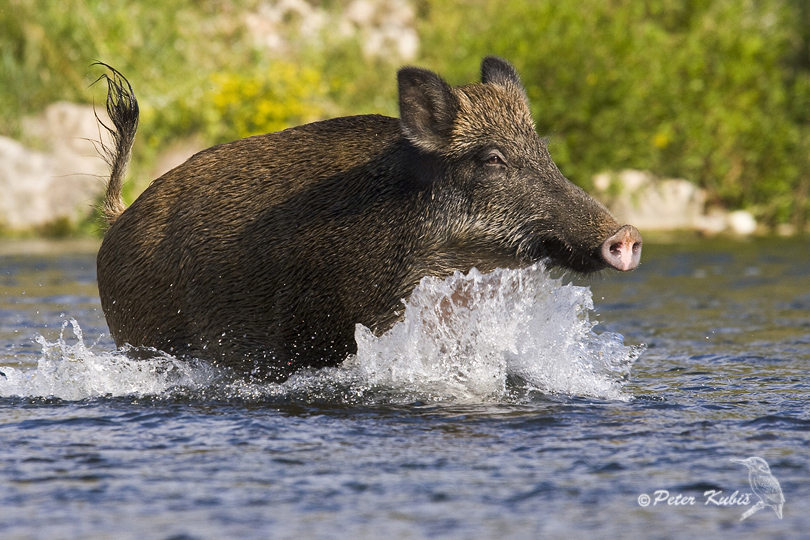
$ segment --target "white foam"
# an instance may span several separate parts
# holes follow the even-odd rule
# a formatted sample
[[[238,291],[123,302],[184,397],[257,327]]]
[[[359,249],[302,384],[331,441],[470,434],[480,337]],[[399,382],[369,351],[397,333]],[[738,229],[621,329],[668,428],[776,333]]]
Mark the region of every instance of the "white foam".
[[[542,263],[520,270],[498,270],[484,275],[474,269],[467,275],[458,272],[447,279],[424,278],[406,304],[404,319],[383,336],[377,338],[366,328],[357,326],[358,355],[353,361],[370,384],[410,390],[439,399],[448,398],[459,401],[501,400],[509,396],[510,386],[545,393],[593,396],[611,399],[626,399],[621,388],[633,362],[643,351],[643,347],[624,347],[621,335],[611,333],[595,334],[587,313],[593,308],[590,288],[562,284],[560,279],[551,279]]]
[[[629,398],[621,389],[632,365],[645,348],[625,346],[620,335],[609,333],[596,334],[588,314],[593,308],[590,288],[569,285],[551,277],[541,263],[522,270],[497,270],[486,275],[474,270],[467,274],[458,273],[445,279],[425,277],[404,306],[404,317],[381,337],[359,324],[355,330],[358,352],[339,367],[297,373],[283,384],[253,383],[231,378],[203,362],[191,364],[164,354],[148,360],[132,360],[123,351],[95,352],[85,345],[79,324],[72,318],[69,323],[77,342],[71,345],[65,340],[66,321],[58,341],[51,343],[39,336],[42,352],[35,369],[0,367],[0,396],[37,396],[76,400],[107,396],[146,395],[170,397],[179,393],[226,399],[287,399],[336,402],[422,401],[441,402],[521,401],[533,393],[575,395],[621,400]]]
[[[53,343],[40,336],[35,339],[42,345],[42,352],[35,369],[26,369],[7,366],[0,367],[0,397],[39,397],[56,398],[73,401],[91,398],[133,395],[158,395],[167,393],[179,387],[199,387],[210,383],[215,377],[211,369],[201,364],[191,365],[167,355],[161,355],[145,360],[134,360],[128,357],[124,351],[94,352],[92,346],[85,346],[82,331],[77,321],[71,318],[63,324],[59,338]],[[69,324],[77,341],[72,345],[64,334]]]

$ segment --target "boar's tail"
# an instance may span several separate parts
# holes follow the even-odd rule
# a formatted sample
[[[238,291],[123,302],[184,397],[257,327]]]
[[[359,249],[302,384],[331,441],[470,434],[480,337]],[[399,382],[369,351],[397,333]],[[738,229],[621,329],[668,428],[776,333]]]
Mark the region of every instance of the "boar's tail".
[[[111,74],[103,74],[98,80],[105,79],[108,87],[106,105],[106,110],[114,127],[106,126],[96,114],[97,122],[109,132],[112,140],[112,148],[101,143],[101,152],[110,169],[110,175],[104,201],[103,211],[106,222],[111,225],[126,208],[121,193],[126,171],[130,158],[133,144],[139,121],[139,106],[131,86],[125,77],[118,71],[106,64],[99,62],[93,65],[101,65],[110,70]]]

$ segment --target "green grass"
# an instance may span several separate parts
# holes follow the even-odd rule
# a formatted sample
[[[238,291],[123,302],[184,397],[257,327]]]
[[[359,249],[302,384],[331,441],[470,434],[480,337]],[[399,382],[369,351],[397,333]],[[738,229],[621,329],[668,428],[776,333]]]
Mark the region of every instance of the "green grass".
[[[415,1],[421,54],[413,63],[436,69],[455,85],[473,81],[482,56],[494,53],[508,58],[519,68],[529,93],[540,134],[551,138],[551,152],[563,173],[587,188],[596,172],[633,168],[650,170],[660,176],[684,177],[707,189],[714,204],[732,209],[745,207],[770,224],[793,222],[802,228],[810,216],[810,13],[805,0],[612,0],[511,0]],[[290,45],[284,54],[271,55],[255,46],[243,23],[245,14],[258,8],[259,0],[137,0],[0,0],[0,134],[20,137],[21,119],[58,100],[103,103],[104,85],[89,86],[101,73],[94,60],[112,64],[129,78],[142,104],[142,121],[126,195],[131,200],[151,179],[148,173],[157,154],[178,138],[196,136],[211,144],[326,117],[368,113],[397,114],[395,73],[401,60],[364,58],[357,40],[340,36],[329,23],[317,38],[297,34],[292,20],[286,32]],[[339,0],[322,3],[334,14],[345,8],[348,2]]]

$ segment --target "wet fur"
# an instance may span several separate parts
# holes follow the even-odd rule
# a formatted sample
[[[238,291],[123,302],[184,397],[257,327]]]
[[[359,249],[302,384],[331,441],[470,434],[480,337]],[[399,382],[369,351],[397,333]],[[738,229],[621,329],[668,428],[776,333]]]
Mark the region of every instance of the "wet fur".
[[[402,304],[424,275],[446,276],[453,272],[523,266],[545,257],[571,270],[585,273],[605,268],[597,253],[602,241],[619,227],[608,211],[561,175],[534,129],[525,93],[514,67],[491,56],[482,63],[482,83],[452,88],[431,71],[404,67],[399,74],[401,120],[375,115],[336,118],[209,148],[153,182],[125,212],[119,191],[137,125],[137,102],[126,79],[112,69],[108,107],[117,137],[110,157],[111,177],[104,208],[110,225],[98,254],[98,281],[103,310],[116,343],[150,347],[179,355],[201,357],[244,373],[282,380],[299,368],[335,365],[355,351],[354,330],[358,322],[380,334],[399,318]],[[505,157],[507,166],[491,166],[486,161],[494,149]]]

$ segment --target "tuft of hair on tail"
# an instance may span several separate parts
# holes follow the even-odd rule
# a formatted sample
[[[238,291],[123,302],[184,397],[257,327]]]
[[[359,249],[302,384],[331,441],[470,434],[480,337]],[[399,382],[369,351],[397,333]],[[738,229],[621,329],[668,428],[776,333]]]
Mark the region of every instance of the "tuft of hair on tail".
[[[103,66],[110,71],[101,75],[96,81],[106,80],[107,86],[106,110],[113,127],[108,126],[95,114],[99,125],[109,132],[112,140],[112,147],[100,142],[100,153],[109,166],[110,174],[103,205],[103,215],[108,225],[112,224],[126,208],[122,195],[122,189],[139,121],[139,105],[129,82],[119,71],[101,61],[93,64]]]

